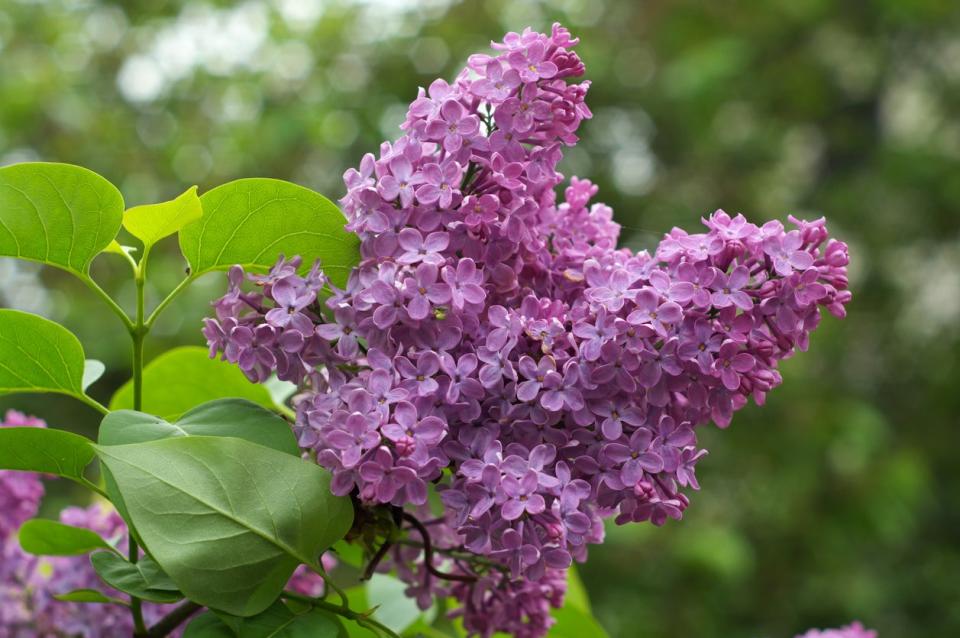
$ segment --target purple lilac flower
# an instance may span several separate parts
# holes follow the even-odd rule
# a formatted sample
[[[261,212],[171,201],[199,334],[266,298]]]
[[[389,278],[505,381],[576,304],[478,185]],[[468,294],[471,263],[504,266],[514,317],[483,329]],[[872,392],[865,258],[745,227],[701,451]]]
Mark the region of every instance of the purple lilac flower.
[[[300,260],[281,260],[267,278],[252,278],[261,291],[244,293],[235,269],[227,293],[203,328],[213,352],[242,365],[253,380],[272,372],[302,386],[295,400],[298,438],[332,474],[335,493],[353,495],[364,508],[390,504],[426,518],[427,484],[435,484],[445,509],[429,528],[437,550],[465,548],[504,567],[504,571],[434,557],[434,568],[465,576],[469,582],[445,583],[426,568],[424,552],[405,545],[391,551],[391,563],[422,605],[434,594],[470,602],[456,611],[470,634],[488,637],[497,630],[522,638],[540,638],[550,629],[550,609],[562,603],[565,568],[603,538],[603,517],[611,516],[618,523],[679,519],[690,502],[687,492],[698,489],[695,467],[707,452],[697,446],[696,430],[711,422],[724,428],[751,397],[759,404],[781,380],[777,363],[805,347],[824,310],[842,318],[849,300],[846,245],[829,237],[823,220],[789,220],[794,230],[774,221],[760,226],[718,210],[704,220],[705,232],[669,231],[652,254],[616,248],[620,230],[609,207],[591,201],[599,189],[589,181],[575,178],[558,194],[563,178],[557,170],[565,147],[577,144],[579,124],[591,117],[575,38],[557,24],[548,35],[529,30],[508,34],[491,55],[474,55],[454,81],[437,80],[416,96],[401,127],[404,135],[345,173],[347,227],[360,235],[362,260],[345,287],[319,303],[319,284],[299,274]],[[316,328],[303,332],[301,315]],[[250,338],[264,326],[263,340]]]

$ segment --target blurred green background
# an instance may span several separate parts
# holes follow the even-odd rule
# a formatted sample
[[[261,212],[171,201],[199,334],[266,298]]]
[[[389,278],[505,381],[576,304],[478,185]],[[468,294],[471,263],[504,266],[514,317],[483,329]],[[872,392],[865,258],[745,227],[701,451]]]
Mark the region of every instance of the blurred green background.
[[[826,318],[809,352],[783,365],[785,383],[762,408],[746,407],[727,431],[704,429],[701,437],[711,454],[700,464],[703,488],[682,522],[613,528],[582,571],[600,618],[615,638],[789,637],[810,626],[834,626],[858,617],[884,638],[960,636],[960,464],[957,460],[960,369],[960,6],[953,0],[702,2],[567,0],[552,2],[413,0],[253,0],[241,4],[163,1],[0,1],[0,164],[39,159],[83,164],[119,184],[129,206],[173,197],[194,183],[205,189],[239,176],[270,176],[293,180],[339,198],[342,172],[396,131],[416,87],[455,73],[469,54],[506,32],[561,21],[582,38],[595,118],[583,125],[583,143],[567,153],[563,171],[593,179],[623,225],[625,245],[650,248],[673,225],[696,229],[701,216],[719,207],[761,221],[774,217],[827,215],[832,231],[851,244],[853,301],[846,322]],[[129,342],[119,323],[68,276],[0,259],[0,305],[42,313],[71,327],[109,371],[91,392],[105,402],[128,375]],[[147,358],[173,344],[200,343],[199,321],[225,282],[211,275],[178,300],[157,327]],[[97,414],[60,397],[17,397],[1,402],[41,415],[57,426],[92,432]],[[106,255],[95,262],[94,275],[129,305],[134,287],[125,263]],[[154,302],[180,279],[184,265],[170,244],[152,268]],[[71,497],[60,484],[46,506],[51,512]]]

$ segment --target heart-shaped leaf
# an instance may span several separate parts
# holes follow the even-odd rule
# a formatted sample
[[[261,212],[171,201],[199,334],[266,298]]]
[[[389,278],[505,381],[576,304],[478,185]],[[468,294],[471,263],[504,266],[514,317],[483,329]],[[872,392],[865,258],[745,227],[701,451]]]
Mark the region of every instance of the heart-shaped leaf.
[[[104,582],[114,588],[147,601],[159,603],[172,603],[182,599],[183,595],[178,591],[175,584],[149,556],[144,556],[136,563],[131,563],[115,553],[109,552],[98,552],[91,555],[90,560],[97,573]]]
[[[203,211],[200,200],[197,194],[197,188],[195,185],[172,201],[133,207],[123,213],[123,225],[126,230],[143,242],[145,246],[150,246],[163,238],[175,233],[188,224],[201,218]]]
[[[247,400],[230,398],[216,400],[197,406],[172,423],[158,417],[130,410],[113,411],[103,419],[99,432],[99,444],[104,445],[124,445],[181,436],[226,436],[239,438],[296,456],[300,454],[296,439],[289,425],[283,418],[268,410]]]
[[[114,477],[128,515],[149,552],[192,601],[239,616],[260,614],[276,600],[296,567],[302,563],[316,566],[321,553],[349,530],[353,519],[351,500],[330,493],[330,475],[314,463],[233,437],[179,436],[145,443],[97,447],[98,456]]]
[[[201,198],[204,213],[201,219],[183,228],[180,233],[180,246],[194,277],[213,270],[224,270],[237,263],[252,270],[266,270],[274,264],[281,252],[288,256],[299,255],[303,258],[303,268],[308,270],[316,259],[320,259],[325,274],[339,287],[343,287],[352,268],[359,263],[359,238],[345,229],[346,219],[330,200],[307,188],[275,179],[254,178],[233,181],[206,192]]]
[[[122,195],[110,182],[93,172],[79,166],[51,163],[23,163],[0,168],[0,255],[16,257],[45,263],[85,276],[91,260],[113,241],[120,227],[124,207]]]
[[[144,389],[141,411],[169,418],[175,418],[199,404],[215,399],[231,397],[243,398],[268,408],[274,406],[269,393],[262,385],[251,383],[236,366],[229,363],[209,358],[207,348],[188,346],[169,350],[153,360],[144,368]],[[129,409],[133,407],[133,384],[131,379],[113,395],[109,406],[111,410]]]
[[[112,547],[96,533],[88,529],[70,526],[52,520],[34,519],[24,523],[21,527],[18,534],[20,544],[23,550],[29,554],[55,556],[81,555],[97,549],[105,549],[113,551]]]
[[[55,392],[69,395],[86,400],[83,390],[85,359],[83,349],[78,339],[64,327],[41,316],[3,308],[0,312],[0,394]]]
[[[38,472],[57,475],[90,486],[83,475],[84,470],[95,457],[95,453],[92,442],[84,437],[65,431],[45,428],[25,427],[0,428],[0,469]]]

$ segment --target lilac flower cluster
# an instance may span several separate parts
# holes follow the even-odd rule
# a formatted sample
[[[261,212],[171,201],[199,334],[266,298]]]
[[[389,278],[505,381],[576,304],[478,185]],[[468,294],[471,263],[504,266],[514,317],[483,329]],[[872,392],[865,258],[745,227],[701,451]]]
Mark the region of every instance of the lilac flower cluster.
[[[865,629],[860,622],[854,622],[848,626],[837,629],[818,630],[812,629],[801,635],[799,635],[795,638],[877,638],[877,632]]]
[[[569,32],[555,24],[551,33],[509,33],[493,55],[474,55],[452,84],[437,79],[411,103],[400,140],[386,144],[344,175],[348,193],[341,201],[351,229],[361,237],[362,262],[346,285],[321,302],[326,282],[317,265],[304,276],[297,274],[299,259],[281,260],[267,276],[251,276],[260,291],[245,294],[239,266],[230,272],[230,289],[204,328],[212,353],[234,362],[255,382],[275,373],[304,387],[296,401],[298,438],[333,475],[333,490],[368,503],[422,510],[434,483],[446,510],[429,528],[432,545],[397,547],[393,556],[416,598],[426,605],[433,593],[457,595],[466,629],[483,636],[500,630],[522,638],[544,635],[565,591],[565,569],[603,538],[603,518],[615,516],[616,522],[677,520],[690,502],[682,488],[698,489],[694,466],[707,452],[697,447],[694,427],[710,422],[725,427],[750,396],[759,404],[781,380],[776,364],[806,346],[823,308],[841,318],[847,301],[847,245],[828,238],[824,220],[755,223],[717,211],[704,221],[706,233],[669,232],[652,255],[616,248],[619,229],[606,205],[589,203],[598,187],[574,177],[558,203],[555,190],[564,177],[556,170],[564,146],[574,145],[580,121],[592,116],[584,100],[590,82],[572,82],[585,72]]]

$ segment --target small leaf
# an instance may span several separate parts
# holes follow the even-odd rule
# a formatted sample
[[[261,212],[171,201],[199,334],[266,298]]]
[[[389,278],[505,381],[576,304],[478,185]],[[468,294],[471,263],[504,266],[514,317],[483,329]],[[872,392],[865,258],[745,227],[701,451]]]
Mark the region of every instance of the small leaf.
[[[56,475],[74,480],[82,484],[86,484],[83,472],[95,456],[92,440],[69,432],[54,429],[30,427],[0,428],[0,469],[38,472]]]
[[[44,556],[60,556],[81,555],[97,549],[105,549],[113,551],[112,547],[96,533],[88,529],[70,526],[52,520],[34,519],[24,523],[18,533],[20,545],[24,551],[30,554]]]
[[[93,172],[79,166],[51,163],[23,163],[0,168],[0,254],[46,263],[85,276],[93,258],[109,245],[119,231],[124,207],[122,195],[110,182]]]
[[[197,194],[197,187],[193,186],[175,199],[167,202],[133,207],[123,213],[123,225],[126,230],[143,242],[145,246],[150,246],[161,239],[177,232],[185,226],[199,219],[203,212],[200,200]]]
[[[239,638],[340,638],[346,636],[346,631],[337,616],[317,608],[308,609],[302,613],[296,613],[279,601],[260,614],[247,618],[232,616],[220,612],[216,612],[222,623],[227,627]]]
[[[120,245],[116,240],[112,240],[102,252],[107,253],[130,256],[132,259],[132,254],[138,250],[136,247]]]
[[[353,519],[351,500],[330,493],[330,475],[314,463],[240,439],[227,437],[181,436],[146,443],[97,447],[98,456],[111,472],[132,522],[149,552],[192,601],[239,616],[252,616],[265,610],[276,600],[296,567],[302,563],[316,565],[321,553],[349,530]]]
[[[365,584],[367,606],[377,608],[373,617],[397,633],[401,633],[416,622],[423,614],[414,599],[409,597],[405,593],[407,587],[405,583],[394,577],[382,574],[374,574],[370,581]]]
[[[40,316],[14,310],[2,309],[0,313],[0,394],[55,392],[82,398],[85,361],[83,349],[78,339],[64,327]]]
[[[226,436],[239,438],[299,457],[300,453],[296,438],[287,422],[276,414],[254,403],[241,399],[230,398],[212,401],[195,407],[173,423],[158,417],[130,410],[113,411],[103,419],[99,432],[99,444],[104,445],[123,445],[183,436]]]
[[[84,392],[86,391],[88,387],[100,379],[105,371],[105,366],[101,361],[92,359],[85,360],[82,376],[81,387]]]
[[[231,397],[246,399],[268,408],[274,406],[269,393],[263,386],[251,383],[235,365],[214,359],[210,359],[206,347],[188,346],[169,350],[153,360],[145,367],[143,375],[144,389],[141,411],[169,418],[175,418],[199,404],[215,399]],[[129,409],[133,407],[133,384],[131,379],[113,395],[109,406],[111,410]]]
[[[91,589],[78,589],[65,593],[52,596],[57,600],[65,602],[87,603],[110,604],[116,604],[126,606],[130,605],[125,601],[109,597],[99,591]]]
[[[273,402],[277,406],[285,406],[287,400],[297,392],[297,385],[290,382],[281,380],[274,374],[262,384],[267,390]]]
[[[262,178],[235,180],[207,192],[201,197],[204,213],[201,219],[183,228],[180,233],[180,247],[195,276],[214,270],[224,270],[236,263],[253,270],[265,270],[274,264],[281,252],[288,256],[299,255],[303,258],[303,270],[309,269],[318,257],[325,273],[336,286],[344,287],[351,269],[359,263],[359,238],[344,228],[346,221],[339,209],[328,199],[309,189],[284,181]]]
[[[162,603],[174,603],[184,597],[169,578],[149,556],[144,556],[135,565],[113,552],[98,552],[90,556],[91,563],[102,580],[113,588],[151,602]]]

